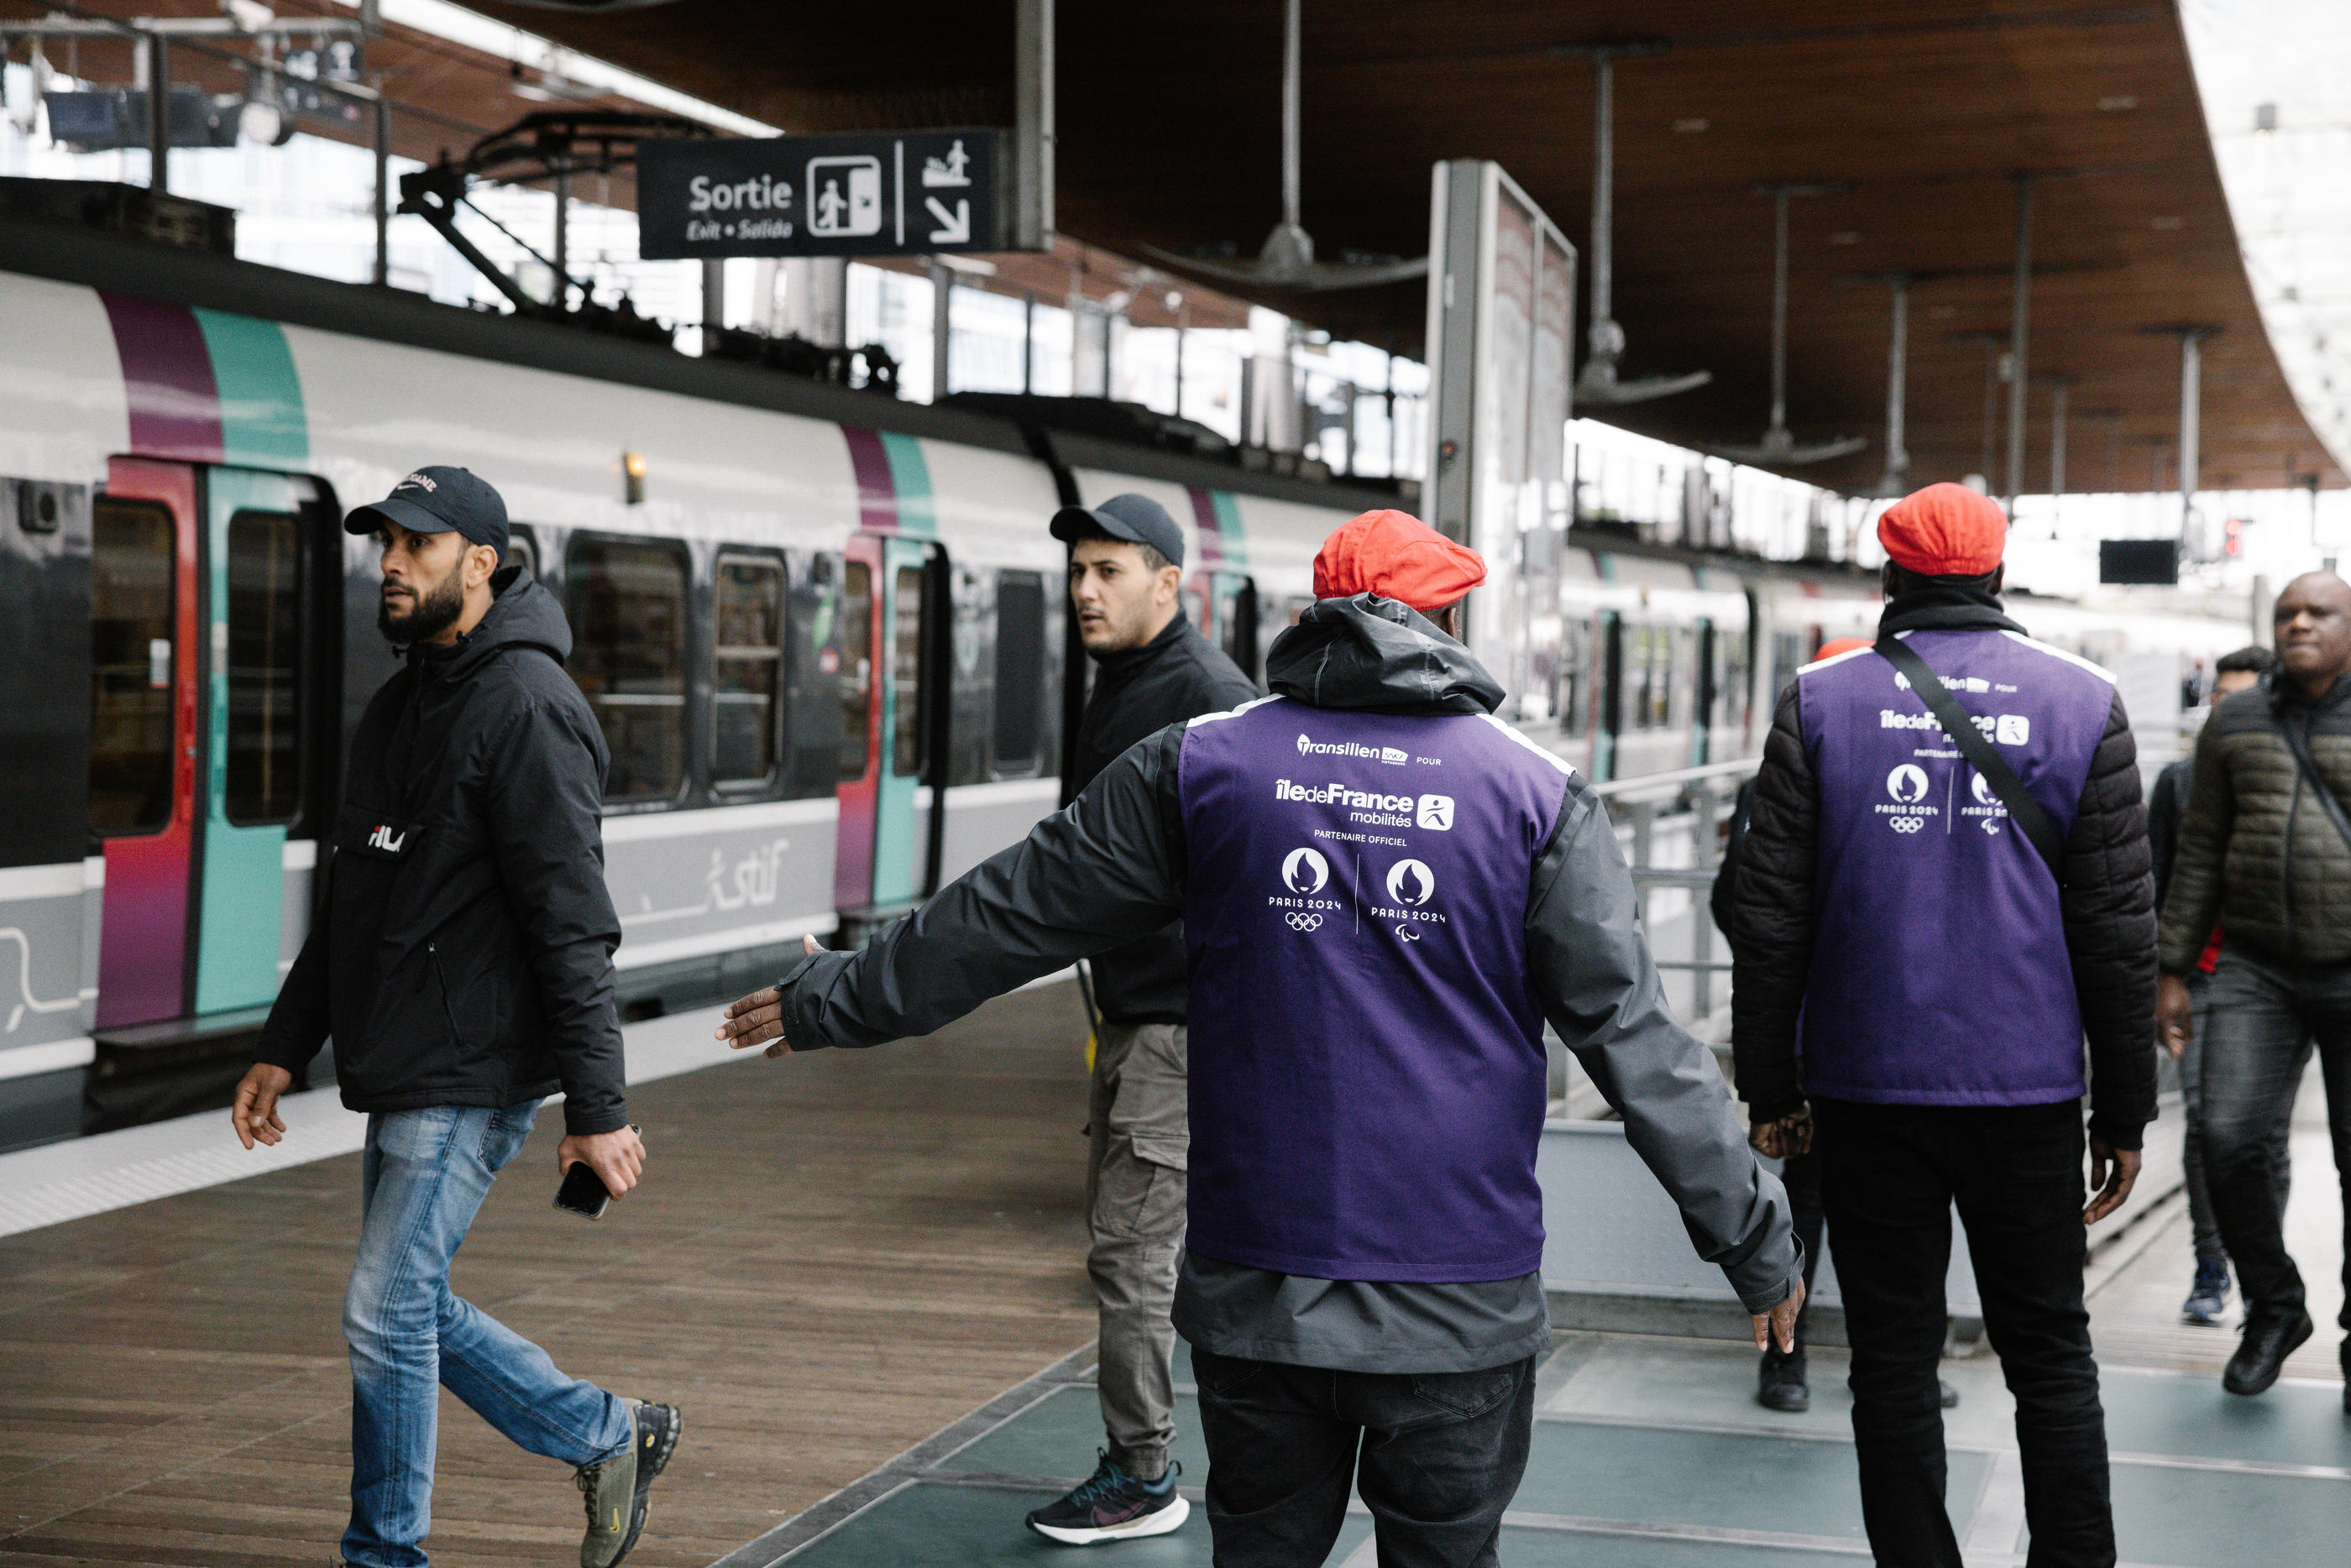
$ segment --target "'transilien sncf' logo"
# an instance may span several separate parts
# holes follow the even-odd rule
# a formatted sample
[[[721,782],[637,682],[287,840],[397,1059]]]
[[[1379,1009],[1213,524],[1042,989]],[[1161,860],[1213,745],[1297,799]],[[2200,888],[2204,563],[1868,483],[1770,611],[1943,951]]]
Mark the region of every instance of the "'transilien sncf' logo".
[[[1351,741],[1318,743],[1301,732],[1297,738],[1296,748],[1301,755],[1338,755],[1385,761],[1385,749]],[[1400,763],[1404,759],[1404,753],[1396,752],[1392,759]]]

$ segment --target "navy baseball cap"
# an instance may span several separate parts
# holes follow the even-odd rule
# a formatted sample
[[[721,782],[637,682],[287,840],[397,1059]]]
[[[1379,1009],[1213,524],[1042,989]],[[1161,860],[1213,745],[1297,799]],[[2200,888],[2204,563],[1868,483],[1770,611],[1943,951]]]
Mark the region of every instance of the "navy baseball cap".
[[[1062,508],[1050,521],[1051,536],[1071,544],[1099,535],[1149,545],[1173,564],[1181,566],[1185,559],[1184,533],[1164,507],[1147,496],[1127,493],[1112,498],[1092,508],[1071,506]]]
[[[472,543],[491,547],[503,557],[508,542],[509,524],[505,503],[494,487],[463,467],[437,465],[418,469],[397,483],[384,500],[353,509],[343,521],[346,532],[356,535],[371,534],[388,521],[417,533],[458,532]]]

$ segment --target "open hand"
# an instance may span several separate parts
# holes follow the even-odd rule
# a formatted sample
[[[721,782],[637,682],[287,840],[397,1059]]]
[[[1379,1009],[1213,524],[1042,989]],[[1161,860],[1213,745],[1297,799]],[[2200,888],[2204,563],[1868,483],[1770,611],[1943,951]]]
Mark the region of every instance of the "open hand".
[[[2129,1196],[2141,1169],[2142,1155],[2140,1150],[2116,1150],[2103,1139],[2093,1136],[2088,1141],[2090,1158],[2090,1183],[2095,1193],[2084,1213],[2085,1225],[2093,1224],[2116,1210]]]
[[[1800,1277],[1793,1282],[1789,1296],[1766,1313],[1751,1314],[1754,1343],[1759,1351],[1769,1349],[1774,1344],[1782,1354],[1792,1354],[1795,1348],[1795,1324],[1807,1293]]]
[[[294,1083],[291,1072],[266,1063],[255,1063],[238,1085],[231,1110],[233,1126],[244,1147],[250,1150],[258,1143],[274,1146],[280,1141],[287,1128],[277,1110],[279,1096]]]
[[[738,1050],[766,1044],[765,1055],[773,1058],[790,1053],[791,1047],[784,1036],[781,995],[776,987],[768,987],[738,999],[728,1006],[725,1018],[713,1037]],[[812,935],[803,937],[803,953],[811,954],[823,950]]]

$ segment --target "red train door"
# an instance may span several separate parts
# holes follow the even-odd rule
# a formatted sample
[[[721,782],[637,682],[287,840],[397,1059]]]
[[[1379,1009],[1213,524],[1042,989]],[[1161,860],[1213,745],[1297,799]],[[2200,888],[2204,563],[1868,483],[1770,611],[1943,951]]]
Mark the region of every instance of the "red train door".
[[[841,910],[864,909],[873,902],[873,852],[880,787],[883,715],[881,701],[882,619],[876,604],[883,576],[881,539],[860,535],[847,541],[835,633],[844,723],[841,775],[838,794],[834,905]]]
[[[94,686],[89,782],[89,820],[103,844],[105,875],[96,1023],[100,1030],[175,1017],[184,1011],[194,818],[198,606],[195,472],[187,466],[118,457],[110,462],[107,492],[95,502],[91,618]]]

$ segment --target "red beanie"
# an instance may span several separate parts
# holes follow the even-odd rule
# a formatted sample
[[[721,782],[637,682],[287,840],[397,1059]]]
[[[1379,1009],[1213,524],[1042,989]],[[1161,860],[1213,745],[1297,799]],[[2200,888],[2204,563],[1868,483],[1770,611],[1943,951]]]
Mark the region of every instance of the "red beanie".
[[[1404,512],[1390,509],[1365,513],[1340,526],[1325,539],[1314,560],[1313,587],[1317,598],[1344,597],[1365,592],[1397,600],[1424,614],[1450,604],[1486,579],[1485,563],[1476,552],[1449,539]]]
[[[1980,576],[1992,571],[2001,563],[2008,526],[2005,514],[1992,499],[1965,486],[1947,482],[1930,485],[1902,499],[1883,512],[1877,524],[1879,541],[1894,563],[1926,576]]]

